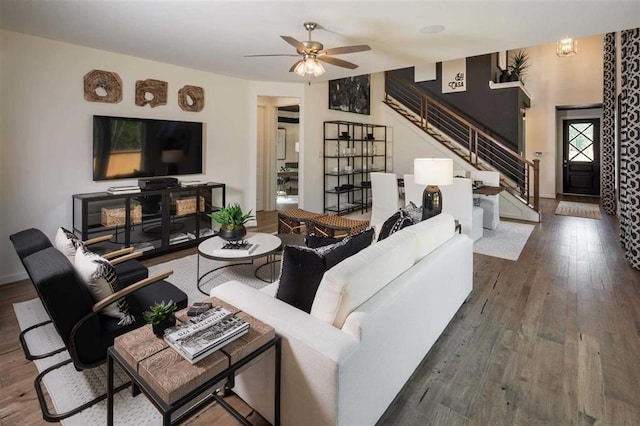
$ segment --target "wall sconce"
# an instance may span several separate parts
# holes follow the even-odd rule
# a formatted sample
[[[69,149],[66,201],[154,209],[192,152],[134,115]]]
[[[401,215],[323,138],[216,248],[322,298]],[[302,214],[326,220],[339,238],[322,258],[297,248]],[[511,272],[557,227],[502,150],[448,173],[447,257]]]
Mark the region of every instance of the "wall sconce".
[[[556,52],[557,56],[562,57],[571,56],[577,54],[577,40],[572,38],[565,38],[558,41],[557,44],[557,48]]]

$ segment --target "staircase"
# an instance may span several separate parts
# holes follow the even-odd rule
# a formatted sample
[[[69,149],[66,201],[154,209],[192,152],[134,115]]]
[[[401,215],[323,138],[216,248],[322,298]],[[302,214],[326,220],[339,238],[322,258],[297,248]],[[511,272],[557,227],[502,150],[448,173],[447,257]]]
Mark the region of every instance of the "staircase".
[[[501,187],[522,203],[539,213],[539,159],[529,161],[509,148],[504,143],[429,96],[414,84],[393,74],[393,72],[385,72],[385,97],[383,102],[442,145],[476,169],[498,171],[501,175]]]

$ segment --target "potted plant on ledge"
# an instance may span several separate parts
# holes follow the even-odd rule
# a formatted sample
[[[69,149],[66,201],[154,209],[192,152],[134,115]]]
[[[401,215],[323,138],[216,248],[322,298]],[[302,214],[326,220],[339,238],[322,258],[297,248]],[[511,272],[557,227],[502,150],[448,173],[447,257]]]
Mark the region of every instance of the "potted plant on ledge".
[[[171,299],[168,303],[164,301],[152,305],[148,311],[143,312],[143,317],[146,322],[152,325],[153,332],[156,336],[161,337],[167,328],[172,327],[176,324],[176,319],[174,314],[177,308],[176,304]]]
[[[517,51],[514,55],[510,57],[508,67],[511,72],[509,80],[512,81],[519,81],[524,84],[525,75],[529,66],[529,57],[527,53],[522,51]]]
[[[234,203],[208,215],[208,216],[221,225],[218,235],[221,238],[228,241],[233,241],[242,239],[246,234],[245,223],[254,218],[250,210],[248,213],[244,214],[239,204]]]

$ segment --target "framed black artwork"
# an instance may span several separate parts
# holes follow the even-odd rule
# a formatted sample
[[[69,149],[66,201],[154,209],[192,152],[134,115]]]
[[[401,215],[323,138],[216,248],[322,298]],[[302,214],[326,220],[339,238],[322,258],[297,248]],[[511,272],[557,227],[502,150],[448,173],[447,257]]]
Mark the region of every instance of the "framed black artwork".
[[[329,109],[337,110],[354,113],[370,115],[370,74],[363,75],[334,80],[330,80],[328,85],[329,89]]]

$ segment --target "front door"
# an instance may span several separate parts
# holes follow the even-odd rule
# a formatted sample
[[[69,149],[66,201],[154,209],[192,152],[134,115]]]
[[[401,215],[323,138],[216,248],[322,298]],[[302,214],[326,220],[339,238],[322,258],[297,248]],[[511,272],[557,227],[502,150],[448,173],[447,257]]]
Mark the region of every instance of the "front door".
[[[580,119],[564,120],[563,125],[563,192],[569,194],[578,194],[600,196],[600,153],[599,149],[600,137],[600,119],[595,119]]]

